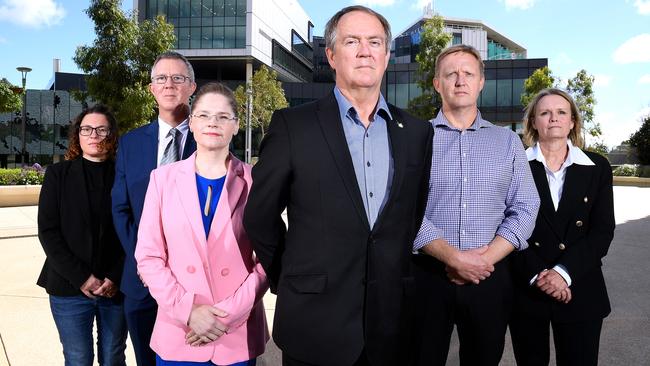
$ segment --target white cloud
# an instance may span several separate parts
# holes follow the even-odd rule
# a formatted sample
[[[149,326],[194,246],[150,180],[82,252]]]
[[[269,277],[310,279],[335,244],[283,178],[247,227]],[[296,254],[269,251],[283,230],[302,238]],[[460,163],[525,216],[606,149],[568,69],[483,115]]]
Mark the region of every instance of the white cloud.
[[[649,115],[650,115],[650,106],[643,108],[637,112],[635,117],[634,120],[640,123],[643,119]]]
[[[413,1],[411,4],[411,8],[416,10],[421,11],[427,6],[432,4],[432,1],[430,0],[416,0],[418,1]]]
[[[603,74],[597,74],[593,75],[595,79],[594,82],[594,87],[608,87],[613,78],[611,75]]]
[[[8,21],[20,25],[33,28],[39,28],[43,26],[50,26],[58,24],[64,17],[66,13],[62,5],[53,0],[4,0],[0,6],[0,21]]]
[[[650,33],[644,33],[629,39],[616,49],[612,57],[616,63],[624,64],[640,62],[641,63],[646,62],[650,62]]]
[[[516,9],[527,10],[525,9],[531,8],[534,4],[536,0],[499,0],[504,2],[507,10]]]
[[[642,76],[641,77],[638,81],[638,84],[650,84],[650,74],[646,74]]]
[[[395,1],[396,0],[357,0],[353,3],[364,5],[372,8],[373,7],[385,7],[389,6],[394,5]]]
[[[637,8],[637,12],[642,15],[650,15],[650,0],[635,0],[634,5]]]

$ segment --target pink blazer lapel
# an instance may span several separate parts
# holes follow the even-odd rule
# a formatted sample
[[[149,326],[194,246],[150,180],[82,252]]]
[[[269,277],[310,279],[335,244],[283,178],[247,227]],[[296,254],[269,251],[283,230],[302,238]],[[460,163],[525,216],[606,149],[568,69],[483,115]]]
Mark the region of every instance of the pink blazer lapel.
[[[183,208],[185,218],[189,221],[194,238],[193,242],[200,244],[199,253],[205,254],[205,249],[207,243],[203,226],[196,182],[195,171],[195,153],[179,164],[178,174],[176,176],[176,185],[179,199]]]
[[[219,238],[225,228],[231,224],[231,219],[239,205],[240,200],[243,190],[246,185],[244,177],[244,169],[241,162],[231,154],[231,157],[223,190],[220,196],[215,215],[213,219],[208,237],[208,241],[213,241]],[[229,245],[234,244],[229,240],[224,240],[224,244],[225,249],[229,249]]]

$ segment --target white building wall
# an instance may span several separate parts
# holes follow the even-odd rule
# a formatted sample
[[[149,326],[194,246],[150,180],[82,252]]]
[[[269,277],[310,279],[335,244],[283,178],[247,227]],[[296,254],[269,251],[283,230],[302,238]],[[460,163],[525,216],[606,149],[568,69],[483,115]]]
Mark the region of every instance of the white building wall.
[[[311,20],[300,5],[297,0],[248,0],[247,9],[247,53],[267,65],[272,66],[272,39],[274,39],[291,52],[292,36],[291,30],[294,30],[308,43],[308,22]]]
[[[487,33],[485,30],[471,29],[465,28],[467,29],[462,29],[462,41],[464,44],[468,44],[472,46],[478,50],[483,60],[486,60],[488,56]]]

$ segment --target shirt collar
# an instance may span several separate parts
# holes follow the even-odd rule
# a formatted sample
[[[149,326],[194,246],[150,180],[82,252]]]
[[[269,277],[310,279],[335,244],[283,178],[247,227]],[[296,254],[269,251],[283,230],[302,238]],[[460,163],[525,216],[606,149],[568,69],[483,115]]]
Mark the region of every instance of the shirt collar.
[[[172,126],[165,121],[159,117],[158,116],[159,134],[159,140],[162,140],[166,138],[168,134],[172,127]],[[188,119],[185,119],[184,121],[179,124],[175,129],[179,130],[184,136],[189,129],[189,126]]]
[[[471,126],[466,129],[471,130],[476,130],[482,128],[486,128],[493,127],[493,124],[483,119],[479,110],[477,110],[477,115]],[[430,121],[437,127],[440,126],[445,126],[449,128],[449,129],[453,129],[458,130],[458,129],[450,123],[442,111],[441,108],[435,118]]]
[[[573,164],[583,165],[587,166],[591,165],[595,165],[593,161],[580,149],[572,144],[571,140],[567,138],[567,144],[569,151],[566,159],[563,166],[569,166]],[[539,146],[539,141],[533,146],[529,147],[526,151],[528,161],[536,160],[540,162],[546,167],[546,162],[541,150]]]
[[[336,99],[339,109],[341,121],[345,121],[347,116],[353,121],[357,122],[357,113],[353,106],[341,92],[337,85],[334,88],[334,95]],[[378,112],[382,110],[386,113],[390,120],[394,120],[391,114],[387,104],[382,94],[380,92],[378,102],[373,116],[373,120],[377,118]],[[381,114],[380,117],[385,118]]]

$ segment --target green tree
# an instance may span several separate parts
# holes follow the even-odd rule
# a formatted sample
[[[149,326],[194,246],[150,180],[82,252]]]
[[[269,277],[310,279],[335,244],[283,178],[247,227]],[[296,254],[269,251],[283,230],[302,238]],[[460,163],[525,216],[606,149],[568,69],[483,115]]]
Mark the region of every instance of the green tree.
[[[641,127],[636,132],[632,134],[629,140],[630,145],[636,149],[639,160],[643,165],[650,165],[650,114],[643,118]]]
[[[548,66],[544,66],[543,68],[540,68],[534,71],[532,75],[524,81],[524,91],[520,98],[521,103],[525,108],[536,94],[540,91],[546,88],[555,87],[557,79],[552,73]]]
[[[420,48],[416,58],[418,65],[418,85],[423,93],[409,102],[408,110],[413,114],[423,119],[430,119],[434,117],[436,111],[440,106],[440,99],[433,87],[433,79],[435,75],[435,60],[440,53],[450,42],[452,38],[451,34],[444,32],[444,20],[440,15],[436,14],[424,22],[420,34]]]
[[[155,116],[155,100],[149,91],[151,67],[157,55],[170,49],[174,43],[175,38],[172,25],[166,22],[160,15],[154,20],[148,20],[138,23],[136,13],[125,14],[120,8],[121,0],[92,0],[86,12],[95,24],[96,39],[92,45],[84,45],[77,48],[74,60],[80,69],[89,75],[86,77],[88,92],[74,92],[75,99],[84,102],[88,96],[94,101],[106,104],[112,108],[118,121],[122,133],[147,122]]]
[[[277,72],[263,65],[263,66],[254,73],[251,80],[252,96],[252,104],[251,127],[260,129],[263,136],[269,124],[274,111],[289,106],[280,82],[277,79]],[[245,130],[246,124],[247,100],[246,89],[246,85],[239,85],[235,91],[235,97],[238,107],[238,114],[240,117],[240,128]]]
[[[10,83],[7,79],[3,78],[0,81],[0,113],[4,113],[13,112],[19,111],[22,107],[22,102],[21,93],[17,93],[16,91],[18,88]]]
[[[573,98],[577,105],[582,117],[583,125],[583,131],[596,139],[601,136],[602,132],[600,124],[594,121],[594,108],[596,101],[593,89],[594,77],[588,74],[586,70],[583,69],[578,72],[574,78],[568,80],[566,90]],[[601,143],[598,139],[595,144]]]

